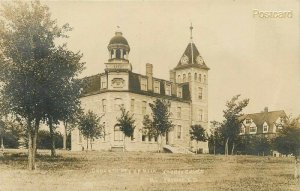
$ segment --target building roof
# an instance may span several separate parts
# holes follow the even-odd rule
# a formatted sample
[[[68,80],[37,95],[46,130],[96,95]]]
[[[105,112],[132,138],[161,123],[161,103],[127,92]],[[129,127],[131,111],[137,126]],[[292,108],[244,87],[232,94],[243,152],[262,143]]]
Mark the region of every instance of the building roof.
[[[117,31],[115,34],[116,35],[112,38],[111,39],[109,43],[109,45],[116,44],[121,44],[129,46],[128,41],[122,36],[122,32]]]
[[[195,67],[204,69],[208,70],[209,69],[206,65],[196,46],[193,42],[190,42],[184,52],[175,69],[180,69],[190,67]]]
[[[159,81],[160,85],[160,93],[155,93],[152,91],[145,91],[141,90],[140,78],[147,78],[147,76],[131,72],[129,74],[129,90],[125,90],[130,92],[139,94],[144,95],[156,97],[163,98],[180,101],[190,101],[191,98],[189,88],[189,83],[179,84],[173,83],[169,81],[161,79],[156,78],[152,78],[156,80],[154,81]],[[84,84],[82,93],[82,97],[101,93],[111,91],[116,91],[114,90],[100,89],[101,85],[101,76],[106,74],[104,73],[100,74],[99,74],[83,78]],[[167,95],[166,96],[164,84],[165,83],[171,84],[171,88],[172,94],[171,96]],[[178,91],[174,90],[178,86],[182,87],[182,98],[177,97],[177,92]]]
[[[265,121],[267,123],[269,127],[273,125],[279,117],[286,117],[286,112],[285,114],[284,110],[280,110],[278,111],[271,111],[269,112],[265,111],[258,113],[247,114],[240,117],[239,120],[242,121],[246,119],[252,119],[254,123],[255,123],[257,127],[262,127]]]

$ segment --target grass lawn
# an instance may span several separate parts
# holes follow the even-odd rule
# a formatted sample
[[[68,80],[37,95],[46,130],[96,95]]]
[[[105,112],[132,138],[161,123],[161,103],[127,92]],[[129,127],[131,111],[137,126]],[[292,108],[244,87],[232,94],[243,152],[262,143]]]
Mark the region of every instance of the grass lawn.
[[[13,190],[201,190],[205,191],[216,190],[216,191],[223,190],[260,191],[264,190],[277,191],[300,190],[300,183],[293,178],[294,168],[294,162],[293,158],[282,158],[250,156],[224,156],[202,155],[186,155],[162,153],[123,152],[80,152],[58,151],[58,157],[52,159],[49,155],[51,151],[40,151],[37,160],[37,170],[30,172],[26,170],[27,160],[26,153],[18,150],[11,150],[6,152],[0,161],[0,191]]]

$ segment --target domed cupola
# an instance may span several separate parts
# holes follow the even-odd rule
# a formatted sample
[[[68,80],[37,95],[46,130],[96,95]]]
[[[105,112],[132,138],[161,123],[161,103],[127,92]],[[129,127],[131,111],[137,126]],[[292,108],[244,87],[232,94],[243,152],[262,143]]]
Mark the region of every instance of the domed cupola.
[[[110,41],[108,46],[109,54],[109,61],[123,61],[128,62],[128,55],[130,51],[130,48],[128,42],[123,36],[122,32],[119,31],[119,26],[118,29],[115,33],[115,35]]]

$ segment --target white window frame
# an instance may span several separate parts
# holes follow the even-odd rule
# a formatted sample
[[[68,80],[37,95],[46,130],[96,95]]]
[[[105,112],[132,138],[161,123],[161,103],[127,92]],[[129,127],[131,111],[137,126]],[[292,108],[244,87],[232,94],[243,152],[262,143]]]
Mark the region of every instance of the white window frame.
[[[166,82],[165,87],[165,94],[169,96],[171,96],[172,92],[171,94],[171,84],[167,84]]]
[[[177,118],[180,119],[181,119],[182,115],[181,117],[182,112],[182,108],[180,106],[178,107],[177,108]]]
[[[148,87],[147,86],[147,79],[145,78],[141,78],[141,90],[143,91],[147,91]]]
[[[106,76],[102,76],[101,79],[101,89],[107,89],[107,81]]]
[[[255,126],[250,126],[249,129],[249,134],[256,134],[257,132],[257,127]],[[255,128],[255,131],[251,131],[252,128]]]
[[[269,129],[269,127],[267,123],[265,122],[263,125],[263,133],[267,133]],[[266,131],[265,129],[266,126]]]
[[[147,101],[142,101],[142,109],[141,113],[144,115],[146,114],[147,108]]]
[[[242,125],[240,129],[240,134],[242,134],[240,135],[245,134],[245,127]]]
[[[130,106],[130,111],[133,112],[134,112],[135,108],[135,99],[131,99]]]
[[[154,81],[154,93],[156,93],[160,94],[160,82],[158,81]]]
[[[105,113],[107,110],[107,100],[106,99],[102,99],[102,111]]]
[[[202,87],[198,87],[198,98],[201,100],[203,100],[203,88]]]
[[[177,125],[177,130],[176,135],[177,139],[182,139],[182,126],[181,125]]]

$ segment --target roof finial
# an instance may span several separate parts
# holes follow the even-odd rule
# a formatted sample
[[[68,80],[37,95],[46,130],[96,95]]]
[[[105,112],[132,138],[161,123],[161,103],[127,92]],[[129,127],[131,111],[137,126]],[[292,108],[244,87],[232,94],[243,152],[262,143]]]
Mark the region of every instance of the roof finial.
[[[190,30],[190,34],[191,32],[190,37],[191,43],[190,41],[191,48],[191,52],[192,60],[192,64],[194,64],[194,59],[193,46],[193,42],[192,38],[193,40],[192,33],[193,27],[191,22]]]
[[[122,35],[122,33],[120,29],[120,27],[121,26],[117,25],[117,29],[115,33],[117,35]]]
[[[190,31],[190,39],[192,40],[193,39],[192,34],[193,27],[191,22]]]

